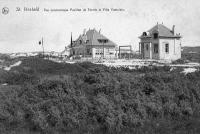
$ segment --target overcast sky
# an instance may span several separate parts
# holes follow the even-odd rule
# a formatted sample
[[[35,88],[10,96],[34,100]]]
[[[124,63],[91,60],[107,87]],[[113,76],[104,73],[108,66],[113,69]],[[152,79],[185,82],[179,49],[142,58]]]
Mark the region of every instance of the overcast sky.
[[[20,52],[41,51],[41,46],[38,45],[38,41],[44,36],[45,51],[62,51],[70,42],[70,34],[73,33],[73,39],[76,39],[81,33],[82,35],[84,29],[101,29],[101,33],[108,37],[112,41],[119,45],[132,45],[134,49],[138,49],[138,45],[139,41],[138,36],[140,36],[142,32],[148,30],[159,22],[162,23],[171,29],[173,25],[176,25],[175,29],[176,33],[181,33],[182,37],[182,46],[196,46],[200,45],[200,0],[126,0],[54,0],[56,1],[48,0],[0,0],[0,10],[4,7],[8,7],[10,12],[6,15],[0,13],[0,52]],[[103,11],[99,12],[43,12],[44,8],[52,9],[77,8],[118,8],[125,9],[125,11],[111,12],[107,12]],[[22,11],[24,7],[37,7],[41,8],[39,12],[16,12],[16,7],[20,7]]]

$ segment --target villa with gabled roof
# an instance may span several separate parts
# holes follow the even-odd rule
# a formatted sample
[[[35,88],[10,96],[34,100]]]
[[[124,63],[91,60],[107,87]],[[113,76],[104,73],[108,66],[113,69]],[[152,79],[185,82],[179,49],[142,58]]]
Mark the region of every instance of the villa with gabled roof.
[[[172,60],[170,61],[176,60],[181,58],[181,37],[180,33],[178,34],[175,33],[175,26],[172,27],[172,30],[168,28],[162,24],[156,24],[156,25],[146,32],[142,32],[144,33],[139,37],[141,41],[140,40],[139,46],[140,44],[140,52],[142,56],[143,59],[148,59],[165,60]]]
[[[71,37],[71,45],[70,43],[71,52],[70,50],[71,55],[80,55],[84,57],[101,58],[114,58],[115,56],[115,50],[117,45],[112,41],[103,35],[102,35],[100,31],[99,32],[95,29],[89,29],[87,32],[84,30],[83,34],[82,34],[74,41],[73,42]]]

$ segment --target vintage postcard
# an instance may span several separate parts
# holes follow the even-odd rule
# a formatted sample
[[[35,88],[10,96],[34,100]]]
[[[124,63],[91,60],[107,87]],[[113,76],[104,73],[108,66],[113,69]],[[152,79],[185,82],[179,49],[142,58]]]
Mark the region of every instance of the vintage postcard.
[[[0,133],[29,134],[49,133],[54,134],[116,134],[129,134],[133,133],[144,134],[170,134],[174,133],[181,134],[196,134],[200,133],[200,48],[200,0],[98,0],[0,0]]]

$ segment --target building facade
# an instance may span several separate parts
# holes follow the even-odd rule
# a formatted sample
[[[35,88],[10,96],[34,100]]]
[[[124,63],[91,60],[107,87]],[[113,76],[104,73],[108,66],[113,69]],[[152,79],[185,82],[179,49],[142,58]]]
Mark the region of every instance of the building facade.
[[[165,60],[172,60],[170,61],[176,60],[181,58],[181,38],[180,34],[175,34],[175,26],[172,27],[172,30],[171,30],[162,24],[158,24],[146,32],[142,32],[144,33],[139,37],[141,41],[140,41],[139,45],[140,51],[141,54],[143,59],[148,59]]]
[[[90,28],[86,33],[84,29],[83,35],[82,33],[75,41],[71,41],[70,48],[71,48],[70,52],[71,56],[92,57],[90,58],[115,58],[115,49],[117,45],[106,37],[99,32],[94,29],[90,30]]]

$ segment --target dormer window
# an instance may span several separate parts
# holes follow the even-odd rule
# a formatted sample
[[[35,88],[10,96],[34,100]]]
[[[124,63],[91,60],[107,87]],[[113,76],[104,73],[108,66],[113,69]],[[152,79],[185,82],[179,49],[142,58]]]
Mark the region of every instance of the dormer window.
[[[103,44],[108,42],[108,39],[98,39],[99,44],[100,43],[104,43]]]
[[[158,37],[158,33],[154,33],[153,36],[154,39],[157,39]]]
[[[147,36],[147,33],[145,32],[143,32],[143,36]]]

